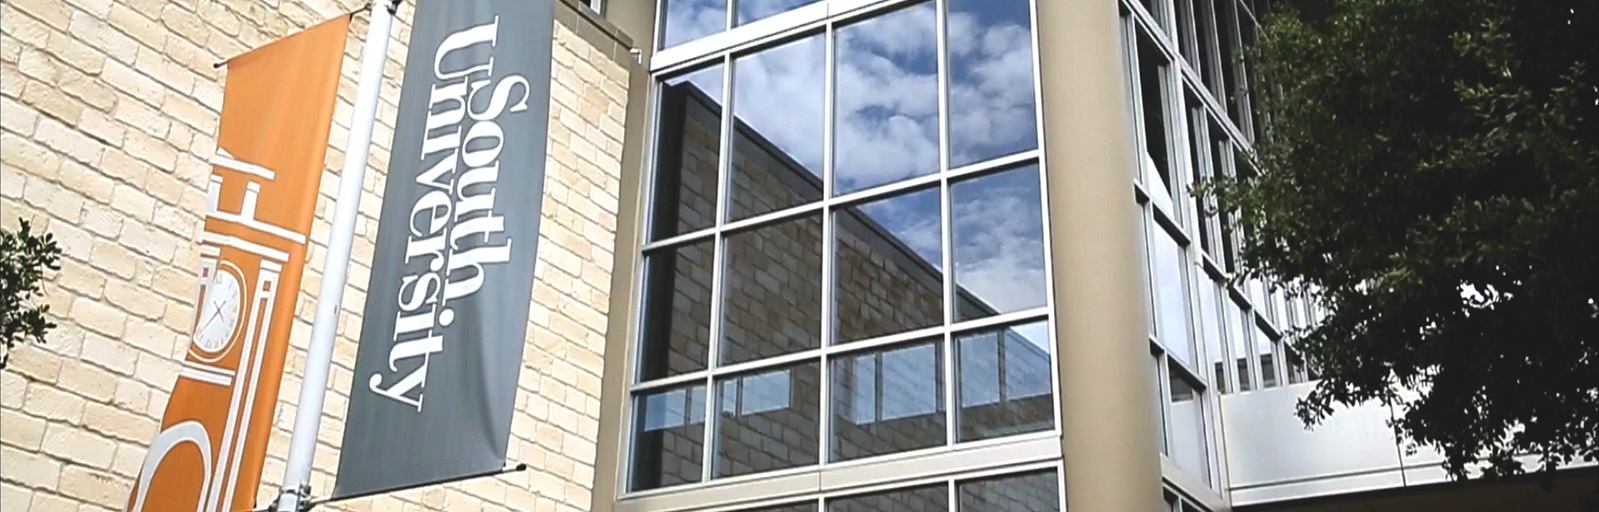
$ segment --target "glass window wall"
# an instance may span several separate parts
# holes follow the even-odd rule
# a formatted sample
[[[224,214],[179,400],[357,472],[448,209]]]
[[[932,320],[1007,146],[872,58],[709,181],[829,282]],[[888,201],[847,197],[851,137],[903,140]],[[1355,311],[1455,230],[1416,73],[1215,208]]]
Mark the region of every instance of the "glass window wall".
[[[812,4],[805,0],[663,0],[661,38],[668,48],[732,29],[743,42],[696,56],[681,54],[710,44],[688,45],[657,73],[657,135],[649,187],[641,317],[633,395],[628,492],[688,490],[721,478],[758,479],[837,464],[872,464],[889,458],[945,454],[964,442],[992,442],[1054,430],[1059,415],[1051,328],[1030,0],[933,0],[877,6],[812,25],[760,22]],[[915,492],[888,491],[877,495],[828,498],[827,511],[859,505]],[[956,483],[945,482],[932,509],[949,510]],[[972,496],[984,496],[988,487],[972,483]]]

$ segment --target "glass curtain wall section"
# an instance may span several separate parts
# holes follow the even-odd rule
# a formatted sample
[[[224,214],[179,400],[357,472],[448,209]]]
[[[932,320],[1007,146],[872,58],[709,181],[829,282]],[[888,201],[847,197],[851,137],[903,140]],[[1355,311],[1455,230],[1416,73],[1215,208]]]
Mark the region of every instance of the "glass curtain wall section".
[[[849,468],[1048,438],[1056,431],[1059,415],[1051,317],[1031,0],[967,0],[883,1],[811,24],[795,24],[808,0],[663,0],[662,43],[678,44],[736,27],[743,42],[676,61],[656,71],[656,131],[650,175],[638,337],[631,392],[627,494],[689,492],[712,483],[762,481],[838,466]],[[1015,462],[997,461],[934,485],[938,499],[902,510],[1010,510],[1005,493],[1018,494],[1030,510],[1058,510],[1061,494],[1057,470],[1046,476],[985,476]],[[867,495],[818,497],[813,501],[773,504],[773,510],[851,510],[915,491],[916,481]]]
[[[1128,60],[1129,86],[1134,97],[1135,140],[1143,151],[1136,197],[1144,212],[1143,231],[1150,332],[1148,339],[1157,381],[1161,451],[1172,463],[1209,488],[1214,490],[1212,441],[1213,377],[1205,350],[1215,344],[1197,315],[1204,310],[1196,295],[1204,291],[1203,273],[1196,263],[1197,221],[1191,216],[1185,176],[1188,135],[1180,100],[1178,71],[1173,65],[1174,50],[1160,46],[1164,39],[1138,15],[1123,16],[1124,56]]]
[[[1207,372],[1222,393],[1259,389],[1311,378],[1309,367],[1296,376],[1288,362],[1295,331],[1313,326],[1319,318],[1312,291],[1290,286],[1275,290],[1258,278],[1234,284],[1242,233],[1236,219],[1214,214],[1215,205],[1192,196],[1191,191],[1200,181],[1250,179],[1256,172],[1250,156],[1251,133],[1258,130],[1247,85],[1249,76],[1242,49],[1253,43],[1257,28],[1255,5],[1229,0],[1184,0],[1172,5],[1178,29],[1173,36],[1136,14],[1144,2],[1124,1],[1126,45],[1138,132],[1133,136],[1143,151],[1140,200],[1152,203],[1151,215],[1179,240],[1197,240],[1186,280],[1202,317],[1193,318],[1198,346],[1211,347]],[[1151,292],[1151,330],[1173,318],[1171,309],[1158,307],[1156,293],[1172,294],[1173,285],[1155,285]],[[1168,259],[1169,247],[1151,237],[1152,262]],[[1167,267],[1150,267],[1163,275],[1173,275]],[[1262,354],[1272,367],[1262,367]]]
[[[1247,179],[1255,173],[1250,156],[1252,136],[1259,128],[1243,52],[1257,34],[1254,9],[1235,0],[1173,0],[1169,7],[1147,0],[1123,0],[1121,29],[1135,129],[1130,135],[1141,151],[1135,198],[1142,207],[1149,316],[1149,344],[1159,381],[1160,446],[1171,465],[1208,489],[1175,488],[1171,501],[1175,511],[1199,509],[1178,495],[1220,497],[1214,490],[1223,486],[1216,446],[1220,395],[1313,381],[1315,368],[1292,347],[1295,331],[1312,326],[1321,319],[1307,289],[1271,289],[1259,280],[1237,281],[1241,231],[1236,219],[1216,214],[1214,204],[1192,194],[1202,181]],[[1167,11],[1176,30],[1167,30]]]

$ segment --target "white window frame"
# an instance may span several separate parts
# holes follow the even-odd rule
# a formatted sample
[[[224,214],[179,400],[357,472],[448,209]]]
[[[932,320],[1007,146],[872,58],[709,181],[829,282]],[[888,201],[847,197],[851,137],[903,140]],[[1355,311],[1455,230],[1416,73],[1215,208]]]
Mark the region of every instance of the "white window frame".
[[[957,168],[949,168],[949,115],[940,115],[940,172],[834,197],[831,141],[826,145],[822,200],[734,221],[727,219],[727,173],[734,116],[723,114],[717,197],[717,221],[713,227],[650,241],[647,227],[638,233],[640,253],[713,239],[713,262],[724,262],[725,234],[820,213],[823,217],[823,282],[836,282],[834,221],[830,217],[846,208],[922,187],[937,186],[941,191],[943,269],[953,269],[951,185],[964,179],[1030,165],[1038,167],[1046,280],[1046,305],[969,321],[955,321],[954,279],[944,279],[945,324],[934,327],[835,345],[832,329],[823,329],[821,348],[731,365],[718,365],[722,314],[723,265],[713,263],[709,368],[641,383],[637,378],[644,294],[638,294],[631,309],[637,317],[629,337],[628,386],[624,417],[617,508],[618,512],[684,509],[731,510],[794,502],[796,497],[853,494],[869,487],[886,489],[918,485],[930,479],[947,479],[953,496],[955,480],[1054,467],[1060,476],[1062,511],[1065,497],[1059,438],[1061,421],[1058,356],[1051,348],[1051,391],[1056,397],[1052,430],[970,442],[958,442],[954,339],[971,331],[1045,321],[1051,341],[1055,338],[1053,274],[1044,151],[1035,0],[1028,3],[1033,33],[1032,50],[1037,148]],[[947,439],[945,446],[840,462],[828,462],[831,427],[830,367],[833,357],[857,354],[928,336],[942,339]],[[713,478],[717,389],[722,377],[812,360],[821,360],[820,464],[732,477]],[[832,111],[837,27],[926,1],[937,4],[940,112],[948,113],[947,0],[825,0],[655,52],[651,62],[651,132],[659,123],[660,78],[716,62],[723,64],[724,106],[735,92],[731,62],[740,54],[778,42],[821,34],[826,42],[827,104]],[[701,482],[640,491],[630,490],[636,400],[649,392],[701,385],[706,391]],[[653,171],[645,173],[643,209],[646,216],[653,210]],[[823,319],[833,319],[833,286],[823,286]],[[657,30],[653,43],[659,48],[665,1],[658,0]],[[653,136],[646,148],[646,165],[653,170],[657,141]],[[640,290],[647,285],[642,264],[632,278]],[[823,136],[832,141],[834,114],[829,111]]]

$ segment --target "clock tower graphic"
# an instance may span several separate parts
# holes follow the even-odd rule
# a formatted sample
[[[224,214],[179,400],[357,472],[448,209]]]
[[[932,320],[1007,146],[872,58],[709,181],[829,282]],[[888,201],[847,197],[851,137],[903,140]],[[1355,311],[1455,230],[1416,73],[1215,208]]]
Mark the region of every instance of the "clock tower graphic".
[[[206,184],[205,217],[198,248],[197,296],[190,340],[159,429],[153,438],[130,495],[127,510],[170,512],[230,512],[254,508],[277,402],[325,156],[349,16],[342,16],[235,58],[229,61],[217,147],[210,160],[213,170]]]
[[[271,194],[278,174],[267,168],[235,159],[222,147],[211,161],[215,168],[209,182],[206,226],[201,238],[198,300],[189,349],[182,364],[174,396],[192,404],[184,421],[167,426],[156,436],[141,472],[141,484],[158,485],[163,479],[145,479],[145,472],[174,471],[187,464],[167,458],[188,456],[191,475],[202,475],[207,482],[195,510],[224,510],[238,492],[239,463],[250,435],[263,399],[276,401],[276,392],[262,396],[262,387],[269,379],[275,389],[282,375],[265,375],[263,362],[274,355],[281,365],[283,346],[268,354],[275,328],[282,328],[272,321],[279,304],[279,285],[292,254],[303,260],[306,235],[258,218],[264,190]],[[284,297],[289,307],[293,306],[292,297]],[[134,494],[147,494],[141,486]],[[243,491],[254,494],[254,487]]]

